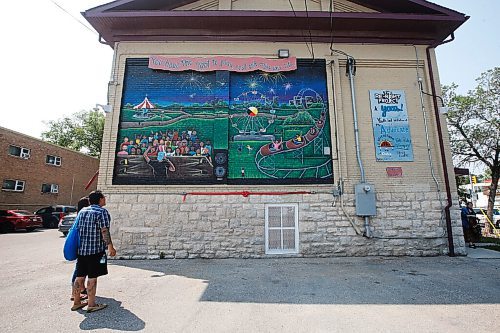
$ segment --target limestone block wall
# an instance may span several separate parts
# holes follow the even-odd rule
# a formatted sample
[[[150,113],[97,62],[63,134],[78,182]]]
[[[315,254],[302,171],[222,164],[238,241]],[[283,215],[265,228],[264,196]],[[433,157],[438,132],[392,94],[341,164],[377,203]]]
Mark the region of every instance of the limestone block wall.
[[[261,258],[277,256],[265,254],[265,204],[270,203],[299,203],[299,254],[281,256],[314,257],[345,256],[429,256],[448,254],[448,247],[446,229],[441,216],[441,206],[436,193],[417,192],[404,194],[378,193],[377,217],[372,219],[371,224],[375,237],[370,239],[357,234],[340,207],[339,199],[329,194],[314,194],[279,196],[251,196],[247,198],[240,196],[188,196],[184,202],[181,195],[149,194],[107,194],[108,208],[112,216],[112,235],[120,258],[142,259],[171,258]],[[461,224],[455,223],[453,229],[457,254],[465,254]],[[354,216],[354,195],[344,195],[345,211],[353,218],[358,226],[362,227],[363,221]],[[454,210],[454,221],[458,220],[459,211]]]

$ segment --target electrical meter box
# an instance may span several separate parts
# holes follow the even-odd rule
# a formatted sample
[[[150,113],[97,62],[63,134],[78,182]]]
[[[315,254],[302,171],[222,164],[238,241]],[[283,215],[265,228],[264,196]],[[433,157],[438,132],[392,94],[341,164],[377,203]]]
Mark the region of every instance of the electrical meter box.
[[[376,196],[375,189],[373,184],[364,183],[360,183],[355,186],[355,194],[356,216],[376,216]]]

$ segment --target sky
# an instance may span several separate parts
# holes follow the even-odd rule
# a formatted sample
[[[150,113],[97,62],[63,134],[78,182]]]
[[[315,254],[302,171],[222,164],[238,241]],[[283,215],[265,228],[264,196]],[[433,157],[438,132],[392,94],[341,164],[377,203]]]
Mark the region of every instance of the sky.
[[[2,33],[3,50],[0,54],[0,94],[4,105],[0,119],[0,126],[36,137],[40,137],[42,131],[47,130],[46,122],[68,116],[80,111],[93,109],[96,104],[107,104],[107,86],[110,76],[113,57],[113,52],[110,47],[99,43],[97,33],[84,26],[86,22],[79,12],[109,2],[105,0],[37,0],[28,2],[22,1],[5,1],[2,5],[4,15],[0,21],[0,29]],[[500,21],[497,16],[500,11],[500,0],[433,0],[433,2],[471,16],[469,20],[455,32],[455,41],[436,48],[441,84],[457,83],[459,87],[458,92],[464,94],[475,87],[475,79],[483,72],[496,66],[500,66],[500,40],[497,35],[500,30]]]

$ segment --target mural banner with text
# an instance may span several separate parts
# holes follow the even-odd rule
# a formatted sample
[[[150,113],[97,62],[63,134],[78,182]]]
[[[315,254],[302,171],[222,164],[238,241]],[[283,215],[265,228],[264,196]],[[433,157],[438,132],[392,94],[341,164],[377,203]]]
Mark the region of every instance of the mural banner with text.
[[[176,57],[154,56],[149,56],[149,68],[154,69],[170,71],[185,71],[190,70],[202,72],[211,71],[218,71],[249,72],[253,71],[276,72],[282,72],[297,70],[297,59],[293,57],[281,59],[270,59],[259,57],[254,57],[240,58],[220,56],[208,57]]]
[[[413,152],[408,117],[407,106],[405,96],[405,92],[401,90],[369,90],[372,118],[372,122],[374,134],[376,155],[377,161],[413,161]]]

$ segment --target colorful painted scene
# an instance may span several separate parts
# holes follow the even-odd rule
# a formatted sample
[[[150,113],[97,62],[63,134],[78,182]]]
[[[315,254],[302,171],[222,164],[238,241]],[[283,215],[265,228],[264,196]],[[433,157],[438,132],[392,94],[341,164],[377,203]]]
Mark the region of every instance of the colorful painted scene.
[[[331,150],[331,134],[328,110],[325,65],[325,61],[307,62],[299,60],[297,70],[272,73],[257,71],[243,73],[224,71],[205,72],[156,70],[148,68],[148,59],[127,59],[117,145],[114,184],[278,184],[329,183],[333,182]]]

